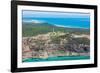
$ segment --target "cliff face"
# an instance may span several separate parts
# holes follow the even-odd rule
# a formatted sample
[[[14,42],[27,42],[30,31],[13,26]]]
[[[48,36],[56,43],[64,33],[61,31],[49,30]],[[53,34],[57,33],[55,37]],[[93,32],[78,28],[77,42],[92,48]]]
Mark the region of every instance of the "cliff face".
[[[44,59],[49,57],[56,56],[89,56],[90,47],[88,41],[89,43],[89,39],[88,39],[85,37],[77,37],[77,38],[72,35],[68,34],[70,33],[65,34],[67,33],[57,32],[53,32],[51,33],[43,34],[31,37],[23,37],[22,42],[22,50],[23,54],[22,52],[23,56],[22,55],[23,59],[32,58],[44,58]],[[86,41],[81,40],[83,39]]]

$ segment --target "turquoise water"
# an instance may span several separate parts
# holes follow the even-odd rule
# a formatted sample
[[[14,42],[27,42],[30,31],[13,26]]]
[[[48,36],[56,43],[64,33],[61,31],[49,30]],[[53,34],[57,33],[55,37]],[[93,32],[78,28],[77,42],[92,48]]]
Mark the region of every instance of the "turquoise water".
[[[70,12],[71,13],[67,12],[54,12],[40,11],[31,11],[23,10],[23,14],[22,18],[23,16],[23,21],[31,21],[31,23],[34,19],[35,20],[39,22],[44,22],[58,26],[68,27],[77,28],[90,28],[90,14],[86,13],[88,14],[84,13],[80,13],[72,12],[74,13]]]
[[[62,56],[58,57],[50,57],[45,59],[39,58],[30,58],[22,61],[25,62],[40,62],[51,61],[55,61],[68,60],[81,60],[90,59],[90,56]]]

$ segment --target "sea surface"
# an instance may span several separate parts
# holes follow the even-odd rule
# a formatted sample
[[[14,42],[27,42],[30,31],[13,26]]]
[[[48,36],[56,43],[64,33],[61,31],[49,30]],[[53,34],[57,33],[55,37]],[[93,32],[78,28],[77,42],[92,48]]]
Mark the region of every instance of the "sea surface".
[[[66,27],[77,28],[84,28],[89,29],[90,27],[90,19],[88,18],[32,18],[34,17],[30,18],[26,17],[28,18],[23,18],[23,21],[35,21],[33,20],[37,21],[36,20],[39,22],[40,20],[40,22],[44,22],[55,25],[56,26]]]
[[[22,13],[22,20],[25,21],[34,21],[34,20],[38,22],[44,22],[58,26],[68,27],[77,28],[90,28],[90,14],[88,13],[84,13],[80,12],[82,13],[78,12],[61,12],[47,11],[37,11],[27,10],[23,10]]]
[[[55,61],[68,60],[83,60],[90,59],[90,56],[60,56],[56,57],[50,57],[45,59],[39,58],[34,58],[24,59],[23,62],[40,62],[51,61]]]

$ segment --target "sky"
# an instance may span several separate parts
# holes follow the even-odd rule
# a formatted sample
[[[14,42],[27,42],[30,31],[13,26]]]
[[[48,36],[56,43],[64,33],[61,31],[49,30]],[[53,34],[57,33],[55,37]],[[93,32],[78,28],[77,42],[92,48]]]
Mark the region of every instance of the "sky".
[[[67,27],[82,28],[90,28],[90,14],[88,13],[82,13],[76,12],[78,13],[74,12],[58,12],[44,11],[36,11],[28,10],[24,10],[23,9],[22,14],[23,21],[27,21],[32,22],[30,21],[44,22],[52,24],[58,26]]]

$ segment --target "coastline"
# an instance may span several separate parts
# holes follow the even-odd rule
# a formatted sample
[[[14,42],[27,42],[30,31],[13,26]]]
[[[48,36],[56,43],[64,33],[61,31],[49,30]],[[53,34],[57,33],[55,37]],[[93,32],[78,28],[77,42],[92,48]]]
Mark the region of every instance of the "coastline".
[[[85,60],[90,59],[90,56],[59,56],[55,57],[49,57],[45,59],[43,58],[31,58],[25,59],[21,62],[40,62],[53,61],[62,61],[67,60],[65,61],[70,60]]]

